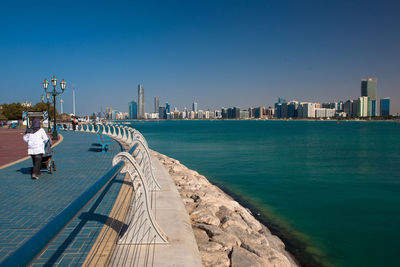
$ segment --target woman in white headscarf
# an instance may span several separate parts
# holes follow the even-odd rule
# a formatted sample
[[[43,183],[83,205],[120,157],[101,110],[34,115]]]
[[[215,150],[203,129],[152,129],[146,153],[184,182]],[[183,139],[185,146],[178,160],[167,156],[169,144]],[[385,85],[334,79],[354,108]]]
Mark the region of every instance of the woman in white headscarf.
[[[32,179],[38,179],[41,173],[40,171],[42,159],[42,155],[44,154],[45,144],[49,139],[47,135],[44,130],[40,126],[40,120],[36,118],[33,119],[31,128],[28,128],[24,136],[23,137],[24,141],[28,144],[28,153],[32,158],[33,164]]]

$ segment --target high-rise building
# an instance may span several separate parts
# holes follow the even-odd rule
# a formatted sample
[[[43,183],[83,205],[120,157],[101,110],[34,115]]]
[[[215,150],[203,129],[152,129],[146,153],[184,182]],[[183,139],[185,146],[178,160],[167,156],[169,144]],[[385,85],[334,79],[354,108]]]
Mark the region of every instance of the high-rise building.
[[[162,119],[167,119],[167,112],[165,107],[159,107],[159,118]]]
[[[160,97],[156,96],[154,98],[154,113],[158,113],[159,111],[159,98]]]
[[[111,119],[112,117],[112,108],[110,107],[106,107],[106,117],[105,115],[106,119]]]
[[[140,119],[145,119],[145,115],[144,98],[144,89],[142,85],[140,83],[138,86],[138,105],[137,118]]]
[[[297,111],[299,103],[296,101],[292,101],[288,103],[287,110],[287,117],[292,118],[299,116],[297,115]]]
[[[316,103],[310,103],[306,102],[301,104],[302,106],[302,118],[314,118],[315,116]]]
[[[137,103],[135,101],[131,101],[130,103],[129,101],[129,119],[137,119],[137,111],[138,113],[137,107]]]
[[[238,107],[234,107],[232,110],[232,118],[237,119],[241,118],[240,117],[240,108]]]
[[[168,113],[172,112],[170,110],[170,106],[167,101],[165,108],[166,108],[166,112]]]
[[[192,111],[196,112],[194,113],[198,112],[198,103],[197,102],[193,102],[192,107]]]
[[[288,116],[288,103],[287,102],[279,104],[281,105],[280,107],[281,113],[281,117],[279,118],[287,118]]]
[[[278,118],[282,118],[282,116],[281,107],[283,103],[286,103],[286,100],[282,98],[278,98],[278,102],[276,103],[275,104],[275,117]]]
[[[360,117],[367,117],[368,115],[369,97],[365,96],[362,96],[358,98],[358,105],[357,116]]]
[[[233,117],[233,108],[228,108],[227,113],[228,114],[227,117],[228,119],[232,119]]]
[[[221,112],[221,116],[223,119],[227,119],[228,117],[228,108],[222,107]]]
[[[367,79],[362,79],[361,82],[361,96],[364,97],[369,97],[370,102],[368,105],[367,115],[370,116],[376,116],[377,111],[377,107],[376,103],[377,99],[377,79],[375,78],[369,78]]]
[[[343,105],[343,110],[346,114],[347,117],[354,117],[353,110],[353,100],[347,100]]]
[[[261,106],[254,109],[254,118],[263,118],[264,111],[264,107]]]
[[[383,98],[381,99],[380,100],[380,116],[390,116],[390,98]]]

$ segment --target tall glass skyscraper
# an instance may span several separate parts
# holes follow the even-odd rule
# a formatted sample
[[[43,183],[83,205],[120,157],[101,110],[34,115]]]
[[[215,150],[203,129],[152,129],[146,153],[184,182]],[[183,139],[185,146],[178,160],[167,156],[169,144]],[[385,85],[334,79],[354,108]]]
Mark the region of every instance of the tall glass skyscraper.
[[[377,104],[376,106],[377,98],[377,79],[375,78],[370,78],[366,79],[362,79],[361,82],[361,96],[364,97],[369,97],[368,111],[367,112],[368,116],[376,116],[377,112]]]
[[[282,104],[286,103],[286,100],[282,98],[278,98],[278,102],[276,103],[275,104],[275,117],[278,118],[282,118],[282,109],[281,111]]]
[[[389,116],[390,114],[390,98],[382,98],[384,99],[380,99],[380,115],[383,116]]]
[[[137,103],[135,101],[131,101],[130,103],[129,101],[129,119],[137,119]]]
[[[144,119],[145,117],[144,97],[144,89],[142,85],[140,83],[138,86],[138,110],[137,115],[138,119]]]
[[[197,111],[198,113],[198,103],[197,102],[193,102],[192,107],[192,111],[196,113]]]
[[[154,98],[154,113],[158,113],[159,111],[159,106],[160,108],[159,103],[159,98],[160,97],[156,96]]]

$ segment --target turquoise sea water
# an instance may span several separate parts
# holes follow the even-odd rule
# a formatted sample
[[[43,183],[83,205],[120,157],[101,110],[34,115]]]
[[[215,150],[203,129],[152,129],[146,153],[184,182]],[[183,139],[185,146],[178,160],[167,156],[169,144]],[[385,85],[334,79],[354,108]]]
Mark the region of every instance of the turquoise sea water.
[[[336,266],[398,266],[400,230],[400,124],[389,122],[339,122],[277,121],[160,121],[158,122],[134,122],[133,126],[143,133],[147,139],[151,148],[179,160],[188,167],[204,175],[210,180],[241,199],[241,201],[260,212],[260,218],[284,239],[291,251],[307,266],[331,265]]]

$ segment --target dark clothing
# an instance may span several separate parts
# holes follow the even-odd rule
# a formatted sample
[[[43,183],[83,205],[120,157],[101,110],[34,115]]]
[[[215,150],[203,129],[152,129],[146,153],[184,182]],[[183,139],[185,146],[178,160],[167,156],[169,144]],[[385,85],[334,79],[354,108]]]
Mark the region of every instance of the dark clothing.
[[[32,126],[31,127],[27,129],[26,133],[33,133],[37,132],[40,128],[40,119],[36,118],[34,118],[32,122]]]
[[[39,154],[35,155],[31,155],[31,156],[33,163],[33,167],[32,174],[37,175],[35,176],[39,176],[41,174],[40,170],[41,168],[42,156],[43,154]]]

